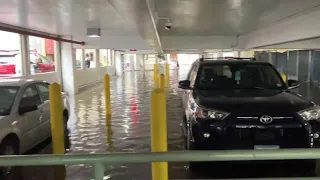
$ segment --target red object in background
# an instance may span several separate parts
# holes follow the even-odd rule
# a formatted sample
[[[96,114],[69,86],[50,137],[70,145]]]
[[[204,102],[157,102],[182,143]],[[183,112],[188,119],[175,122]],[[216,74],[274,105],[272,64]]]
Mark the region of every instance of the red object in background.
[[[47,56],[48,54],[53,55],[54,55],[54,40],[49,39],[45,39],[46,52]]]
[[[136,49],[132,48],[131,47],[130,51],[138,51]]]
[[[19,54],[20,53],[19,50],[14,50],[10,51],[6,50],[0,50],[0,61],[1,63],[1,58],[12,58],[12,62],[8,61],[2,62],[0,65],[0,77],[7,77],[14,76],[16,73],[15,56]],[[37,73],[51,72],[55,71],[55,65],[52,61],[52,63],[48,63],[49,61],[47,58],[41,55],[36,53],[38,51],[34,50],[30,50],[30,56],[34,55],[33,56],[40,60],[37,64],[38,66],[38,71]],[[31,59],[30,58],[30,63],[32,63]]]

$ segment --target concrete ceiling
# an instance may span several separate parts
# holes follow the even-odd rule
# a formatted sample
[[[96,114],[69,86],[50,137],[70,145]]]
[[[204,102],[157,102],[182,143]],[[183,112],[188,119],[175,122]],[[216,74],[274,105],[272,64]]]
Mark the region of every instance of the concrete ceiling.
[[[125,49],[135,48],[138,50],[155,50],[152,52],[161,52],[162,49],[168,51],[178,50],[196,52],[209,52],[213,49],[235,49],[246,43],[246,38],[260,29],[272,26],[282,20],[289,19],[295,15],[311,10],[316,7],[320,6],[320,0],[199,0],[89,0],[0,0],[0,23],[4,23],[37,30],[45,32],[67,36],[71,36],[76,40],[88,42],[88,48],[102,48]],[[102,28],[102,37],[97,39],[87,38],[86,33],[87,28]],[[169,18],[173,25],[172,29],[169,31],[164,30],[164,24],[168,21],[162,18],[164,18]]]
[[[264,28],[296,15],[310,10],[320,5],[320,0],[265,0],[156,0],[156,11],[159,18],[157,27],[164,50],[175,48],[178,49],[199,49],[203,52],[203,49],[222,48],[229,48],[236,44],[235,37],[240,34],[240,40],[243,44],[247,35],[256,30]],[[165,30],[164,25],[167,21],[164,17],[168,18],[172,23],[172,27],[171,31]]]
[[[142,37],[136,26],[136,22],[126,16],[125,12],[119,12],[113,3],[113,0],[59,0],[0,0],[0,23],[3,23],[55,34],[67,36],[73,36],[73,39],[86,42],[89,47],[93,47],[122,49],[137,48],[135,49],[151,50],[150,46]],[[102,37],[97,39],[93,38],[87,38],[86,32],[87,28],[101,28]],[[138,1],[133,4],[133,0],[129,3],[129,1],[123,1],[122,8],[126,5],[130,5],[131,8],[137,5]]]
[[[320,4],[320,0],[265,0],[172,0],[156,0],[156,11],[159,17],[168,17],[173,24],[172,29],[168,31],[164,29],[164,24],[166,20],[160,18],[158,25],[158,30],[161,36],[235,36],[249,33],[254,30],[267,26],[280,20],[310,9]]]

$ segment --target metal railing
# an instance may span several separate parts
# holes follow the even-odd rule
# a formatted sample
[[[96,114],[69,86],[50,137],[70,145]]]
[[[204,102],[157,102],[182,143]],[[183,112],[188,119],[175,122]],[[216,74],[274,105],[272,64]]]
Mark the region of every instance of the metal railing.
[[[104,163],[140,163],[163,162],[175,162],[198,161],[245,161],[268,160],[290,160],[313,159],[320,159],[320,149],[281,149],[279,150],[241,150],[219,151],[178,151],[166,152],[144,153],[117,153],[95,154],[85,154],[63,155],[31,155],[9,156],[0,156],[0,166],[35,166],[58,165],[93,164],[94,178],[96,180],[102,180],[105,172]],[[308,178],[297,178],[300,180],[315,179],[320,179],[310,177]],[[296,178],[290,178],[293,179],[298,179]]]

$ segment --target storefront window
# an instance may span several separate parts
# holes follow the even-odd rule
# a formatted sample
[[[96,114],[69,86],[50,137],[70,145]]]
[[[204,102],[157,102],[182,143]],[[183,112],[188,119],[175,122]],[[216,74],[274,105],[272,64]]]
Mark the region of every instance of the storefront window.
[[[55,72],[55,45],[54,47],[55,42],[54,40],[41,38],[39,37],[29,36],[29,52],[30,70],[31,74],[46,73],[51,72]]]
[[[95,68],[96,66],[96,58],[95,49],[85,49],[85,68]]]
[[[82,65],[84,64],[82,63],[84,60],[83,53],[83,49],[76,49],[76,68],[79,69],[83,69]]]
[[[100,49],[99,52],[100,50],[99,56],[100,54],[100,65],[101,67],[109,65],[108,64],[108,51],[105,49]]]
[[[0,45],[0,78],[19,76],[23,75],[22,60],[21,52],[20,35],[18,34],[4,31],[0,31],[0,40],[1,38]]]

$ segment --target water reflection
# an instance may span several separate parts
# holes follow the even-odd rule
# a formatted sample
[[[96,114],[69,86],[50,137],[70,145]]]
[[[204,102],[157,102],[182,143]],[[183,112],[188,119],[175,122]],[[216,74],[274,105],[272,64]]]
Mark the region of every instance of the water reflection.
[[[28,180],[32,179],[39,180],[62,180],[66,179],[66,171],[67,171],[65,166],[30,166],[26,167],[15,167],[12,173],[5,177],[0,177],[1,180]],[[48,139],[34,148],[27,152],[26,151],[26,155],[39,154],[51,154],[52,152],[51,139]],[[67,152],[69,151],[70,147],[70,140],[68,134],[71,132],[67,131],[66,133],[65,140],[65,147]]]
[[[73,105],[74,114],[72,114],[68,125],[70,130],[70,147],[67,154],[92,153],[119,152],[150,152],[150,94],[153,88],[153,71],[144,72],[126,72],[123,77],[117,78],[113,77],[111,80],[111,94],[112,114],[111,121],[107,120],[105,109],[102,84],[98,85],[75,96],[73,100]],[[170,179],[197,178],[216,178],[266,177],[319,176],[319,169],[316,173],[300,167],[301,163],[257,164],[247,163],[243,164],[231,163],[223,163],[218,166],[210,164],[204,164],[203,171],[192,173],[188,170],[188,163],[183,162],[179,163],[169,163],[169,173]],[[171,70],[170,83],[170,87],[167,91],[168,141],[168,150],[183,150],[183,142],[180,124],[183,110],[181,106],[179,94],[180,90],[176,87],[179,79],[183,79],[187,76],[188,67],[181,66],[179,71]],[[105,176],[109,179],[151,179],[151,164],[146,163],[142,164],[106,164]],[[85,165],[72,165],[66,166],[66,179],[71,180],[87,180],[92,178],[92,169],[91,165]],[[53,172],[52,167],[37,168],[33,167],[22,168],[22,173],[15,174],[22,174],[25,179],[45,180],[50,179]],[[316,100],[316,95],[319,89],[301,87],[298,91],[304,95],[309,91],[309,97]],[[42,147],[39,153],[51,153],[51,148],[47,141],[47,146]]]

